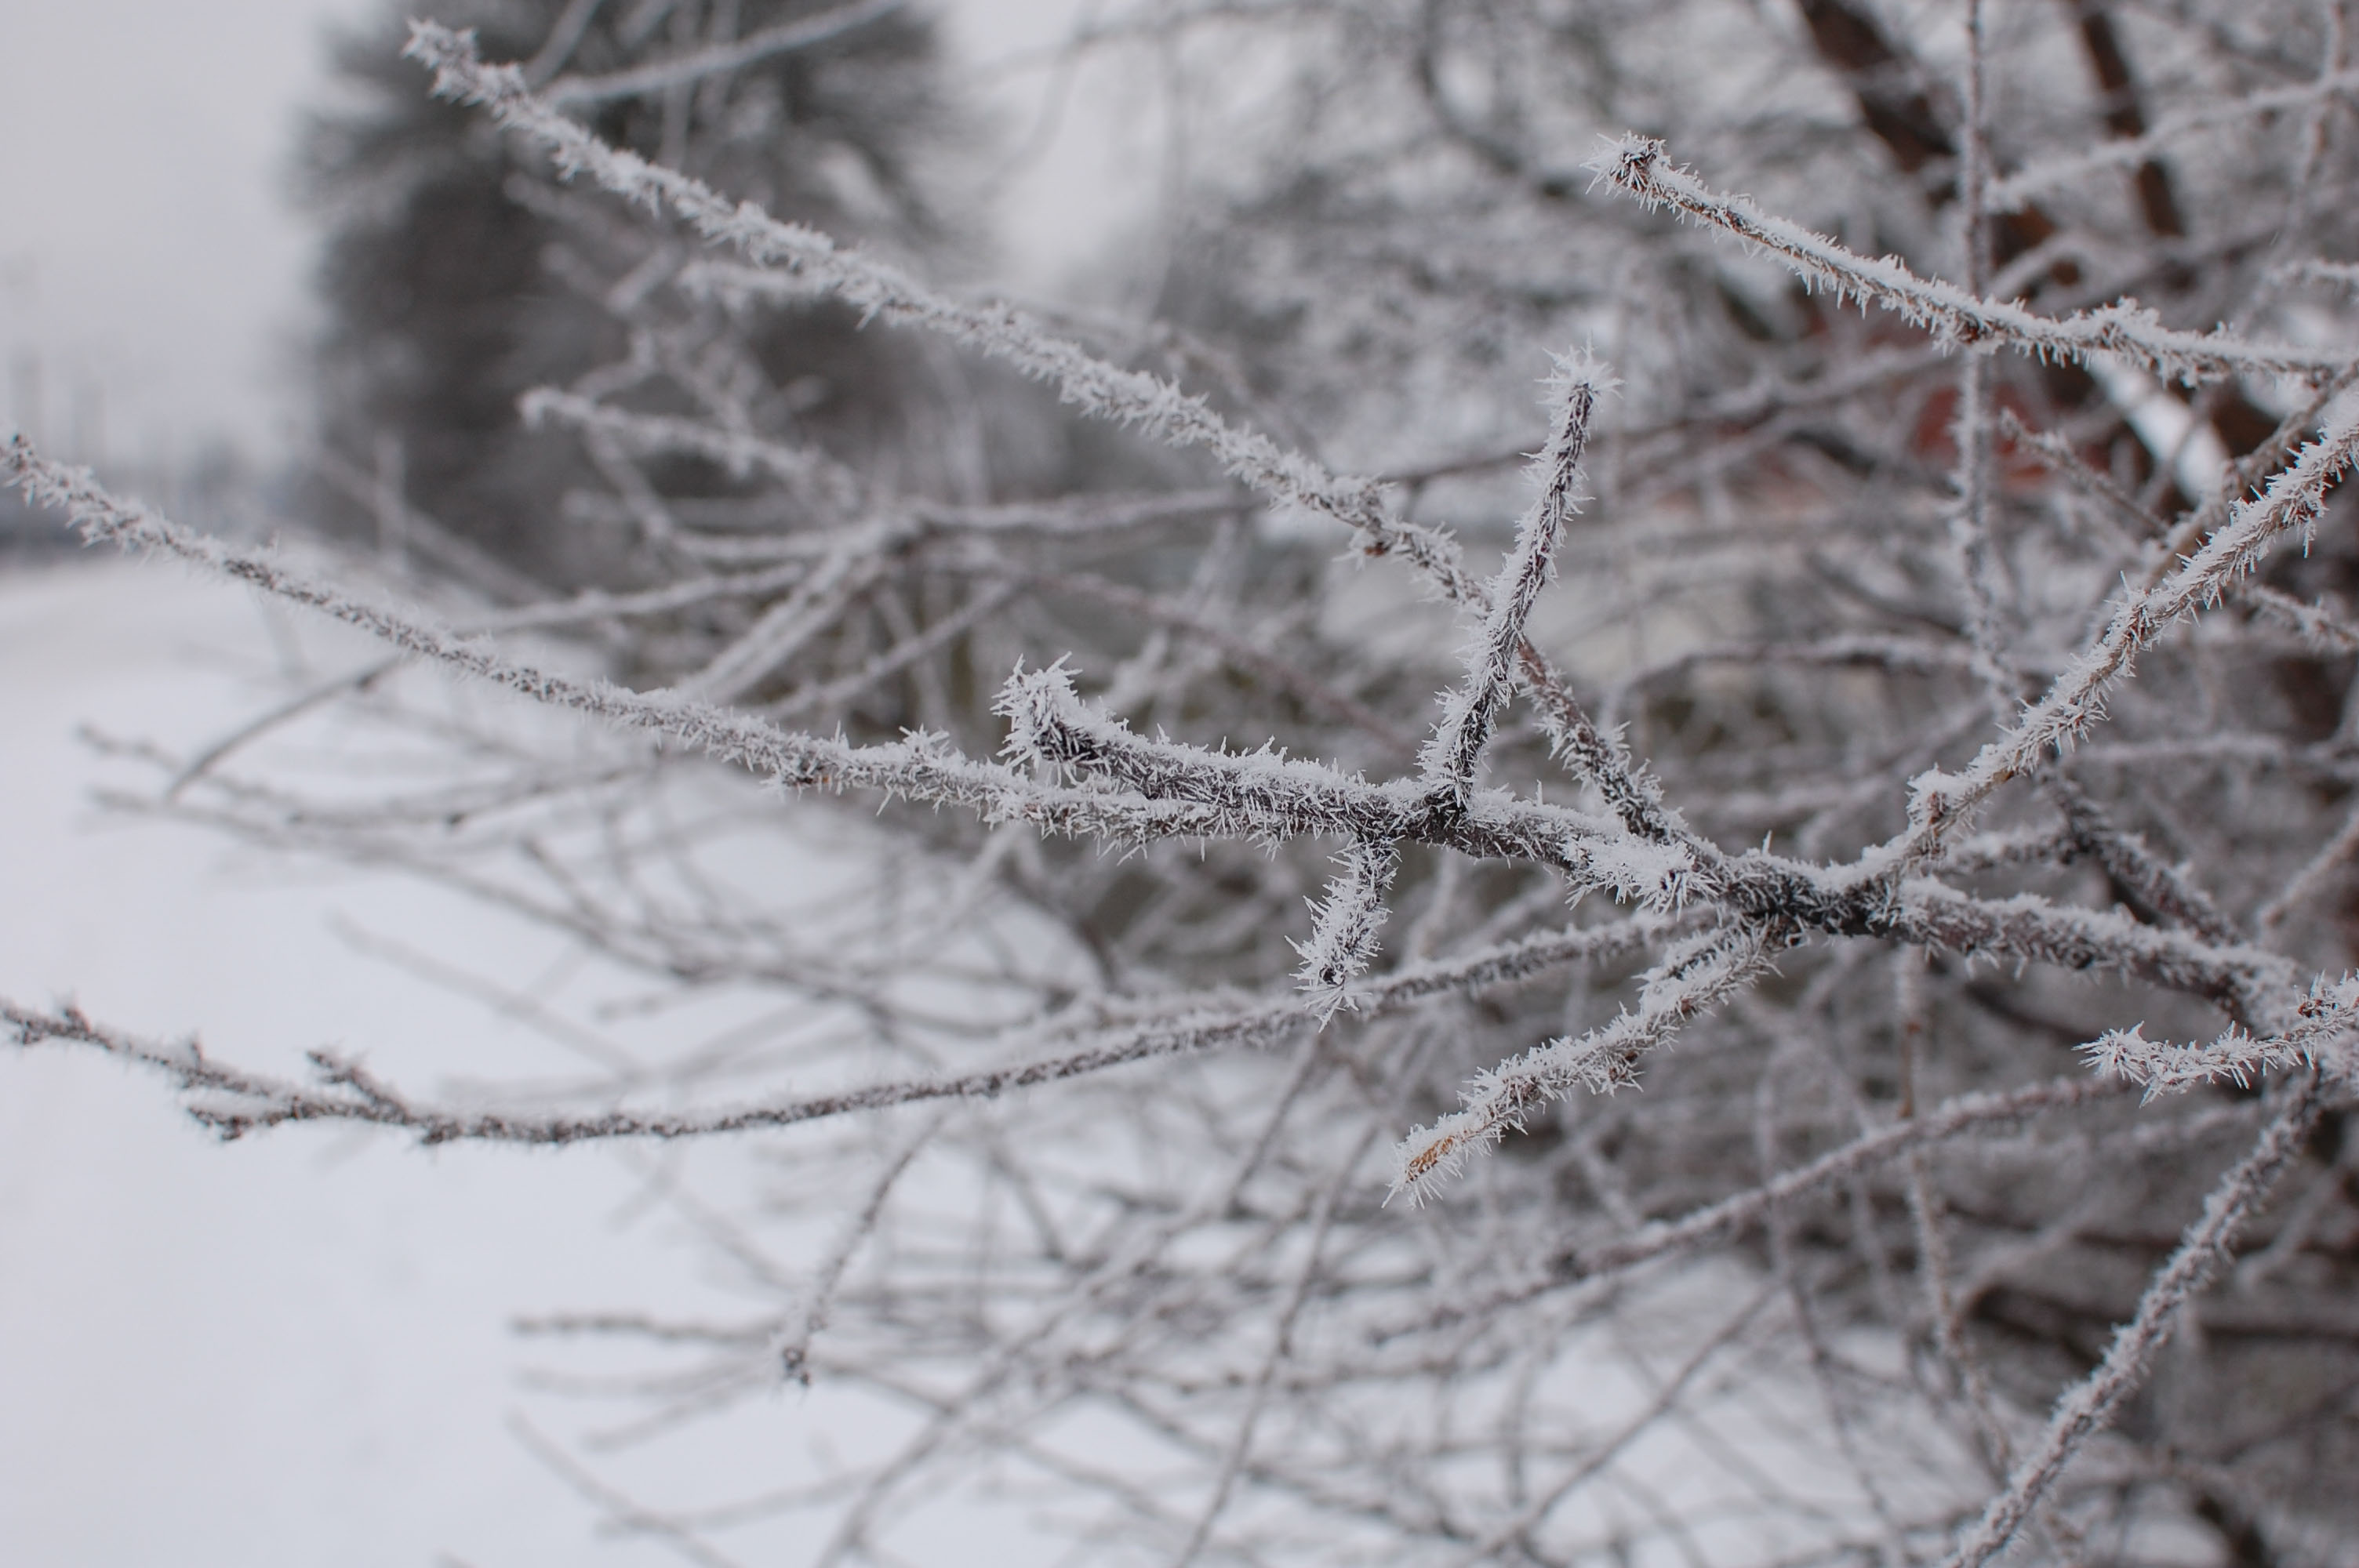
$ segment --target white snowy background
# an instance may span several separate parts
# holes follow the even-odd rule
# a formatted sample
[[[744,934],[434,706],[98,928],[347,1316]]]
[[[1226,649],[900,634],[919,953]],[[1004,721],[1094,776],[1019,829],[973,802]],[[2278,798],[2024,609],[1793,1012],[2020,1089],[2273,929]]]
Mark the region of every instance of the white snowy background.
[[[392,1138],[294,1130],[224,1148],[183,1118],[158,1083],[55,1050],[0,1054],[0,1561],[15,1568],[83,1565],[503,1564],[654,1559],[646,1547],[599,1547],[593,1512],[512,1435],[525,1349],[508,1331],[515,1315],[614,1300],[694,1308],[699,1273],[683,1240],[648,1215],[630,1170],[611,1152],[423,1152]],[[156,564],[70,559],[0,570],[0,993],[36,1004],[68,997],[109,1021],[160,1034],[202,1033],[246,1060],[283,1060],[315,1044],[394,1057],[425,1041],[500,1043],[501,1022],[339,939],[331,919],[389,932],[431,931],[495,968],[522,936],[398,880],[297,866],[173,826],[100,811],[91,798],[111,769],[77,734],[84,726],[183,748],[229,730],[274,699],[292,635],[309,657],[339,654],[327,631],[290,624],[242,592]],[[224,443],[266,471],[299,432],[303,409],[288,368],[309,325],[310,238],[286,201],[295,114],[323,98],[324,29],[366,10],[355,0],[0,0],[0,126],[11,195],[0,207],[0,349],[11,369],[9,422],[113,471],[163,474]],[[1123,174],[1148,125],[1106,134],[1107,98],[1084,92],[1006,195],[1006,271],[1016,287],[1041,289],[1147,199]],[[1020,139],[1044,81],[1023,62],[1069,25],[1067,0],[965,0],[949,8],[951,38]]]

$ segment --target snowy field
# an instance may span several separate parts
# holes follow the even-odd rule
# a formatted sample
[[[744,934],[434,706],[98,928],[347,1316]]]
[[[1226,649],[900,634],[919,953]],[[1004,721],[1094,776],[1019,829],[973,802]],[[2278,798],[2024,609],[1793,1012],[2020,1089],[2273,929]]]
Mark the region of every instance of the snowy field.
[[[224,1147],[181,1116],[160,1083],[48,1048],[0,1055],[0,1552],[11,1568],[94,1565],[499,1564],[653,1560],[645,1545],[560,1552],[589,1544],[594,1512],[511,1433],[525,1350],[506,1329],[512,1316],[615,1300],[691,1307],[695,1264],[635,1200],[639,1186],[613,1152],[423,1152],[387,1137],[299,1130]],[[35,1003],[69,996],[95,1014],[161,1034],[198,1028],[226,1054],[271,1062],[322,1042],[367,1054],[436,1036],[499,1043],[501,1022],[355,950],[330,925],[435,935],[438,946],[473,951],[518,937],[416,886],[245,853],[184,826],[112,817],[91,801],[110,766],[76,735],[82,726],[181,746],[230,728],[273,692],[291,636],[303,657],[332,659],[342,651],[318,625],[273,622],[243,590],[199,582],[167,566],[73,561],[0,577],[0,719],[9,739],[0,768],[0,993]]]

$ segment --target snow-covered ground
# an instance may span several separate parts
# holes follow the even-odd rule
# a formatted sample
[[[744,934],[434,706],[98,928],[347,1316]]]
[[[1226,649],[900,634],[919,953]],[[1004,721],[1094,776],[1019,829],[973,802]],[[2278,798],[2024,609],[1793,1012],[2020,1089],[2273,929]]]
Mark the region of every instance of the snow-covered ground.
[[[507,1332],[513,1315],[597,1303],[697,1307],[697,1261],[646,1209],[625,1163],[612,1152],[425,1151],[385,1136],[295,1130],[224,1147],[180,1115],[162,1083],[48,1046],[0,1052],[0,1560],[14,1568],[235,1564],[245,1568],[658,1561],[651,1547],[594,1544],[594,1510],[534,1459],[508,1429],[528,1350]],[[224,730],[267,700],[290,631],[313,658],[348,655],[321,627],[272,622],[247,594],[159,565],[79,560],[0,580],[0,994],[35,1005],[70,995],[97,1017],[160,1034],[199,1028],[223,1054],[266,1063],[322,1042],[398,1059],[403,1043],[457,1038],[499,1044],[500,1021],[356,951],[329,929],[330,914],[387,931],[430,931],[496,965],[499,944],[528,940],[414,884],[263,858],[181,826],[110,816],[90,801],[111,767],[75,736],[81,725],[181,746]]]

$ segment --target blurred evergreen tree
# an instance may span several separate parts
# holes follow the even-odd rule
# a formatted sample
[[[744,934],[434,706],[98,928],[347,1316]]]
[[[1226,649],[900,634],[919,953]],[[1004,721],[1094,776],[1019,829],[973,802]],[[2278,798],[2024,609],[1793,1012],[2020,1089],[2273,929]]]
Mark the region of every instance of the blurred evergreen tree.
[[[530,387],[572,385],[638,357],[647,376],[633,399],[650,411],[690,412],[699,376],[731,378],[771,432],[813,441],[866,470],[891,468],[912,488],[954,491],[982,483],[952,444],[922,438],[946,416],[947,368],[921,344],[869,332],[837,305],[685,323],[676,292],[658,287],[701,249],[692,237],[633,222],[558,180],[543,158],[505,138],[472,112],[421,93],[416,67],[397,57],[412,0],[334,44],[336,71],[348,101],[307,125],[301,164],[304,197],[327,231],[319,284],[328,319],[317,355],[319,466],[311,509],[334,527],[386,532],[385,502],[398,495],[414,530],[436,526],[534,576],[562,582],[627,577],[635,541],[611,516],[568,514],[566,499],[596,481],[574,434],[527,428],[516,401]],[[440,0],[422,8],[445,23],[475,28],[491,57],[521,60],[534,83],[571,98],[601,137],[675,165],[772,211],[901,255],[953,256],[968,231],[929,180],[962,122],[945,94],[935,27],[914,8],[802,0]],[[824,38],[676,84],[633,92],[615,74],[762,40],[797,24]],[[726,495],[725,475],[673,459],[647,477],[666,494]]]

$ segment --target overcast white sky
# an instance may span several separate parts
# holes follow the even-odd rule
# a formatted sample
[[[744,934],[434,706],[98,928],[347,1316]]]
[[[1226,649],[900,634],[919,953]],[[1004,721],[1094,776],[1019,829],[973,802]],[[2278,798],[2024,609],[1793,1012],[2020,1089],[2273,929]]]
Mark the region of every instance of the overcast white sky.
[[[222,437],[265,459],[280,449],[296,412],[284,371],[308,327],[310,238],[288,201],[294,116],[322,95],[324,38],[331,26],[371,14],[377,0],[0,0],[0,146],[7,149],[10,199],[0,206],[0,351],[8,362],[0,416],[81,460],[148,465]],[[1085,93],[1060,138],[1013,193],[1009,264],[1020,281],[1038,287],[1054,260],[1100,234],[1127,203],[1115,163],[1123,138],[1105,136]],[[1062,35],[1077,0],[940,0],[956,49],[983,62],[1027,53]],[[1018,116],[1044,82],[1032,71],[989,79]]]

